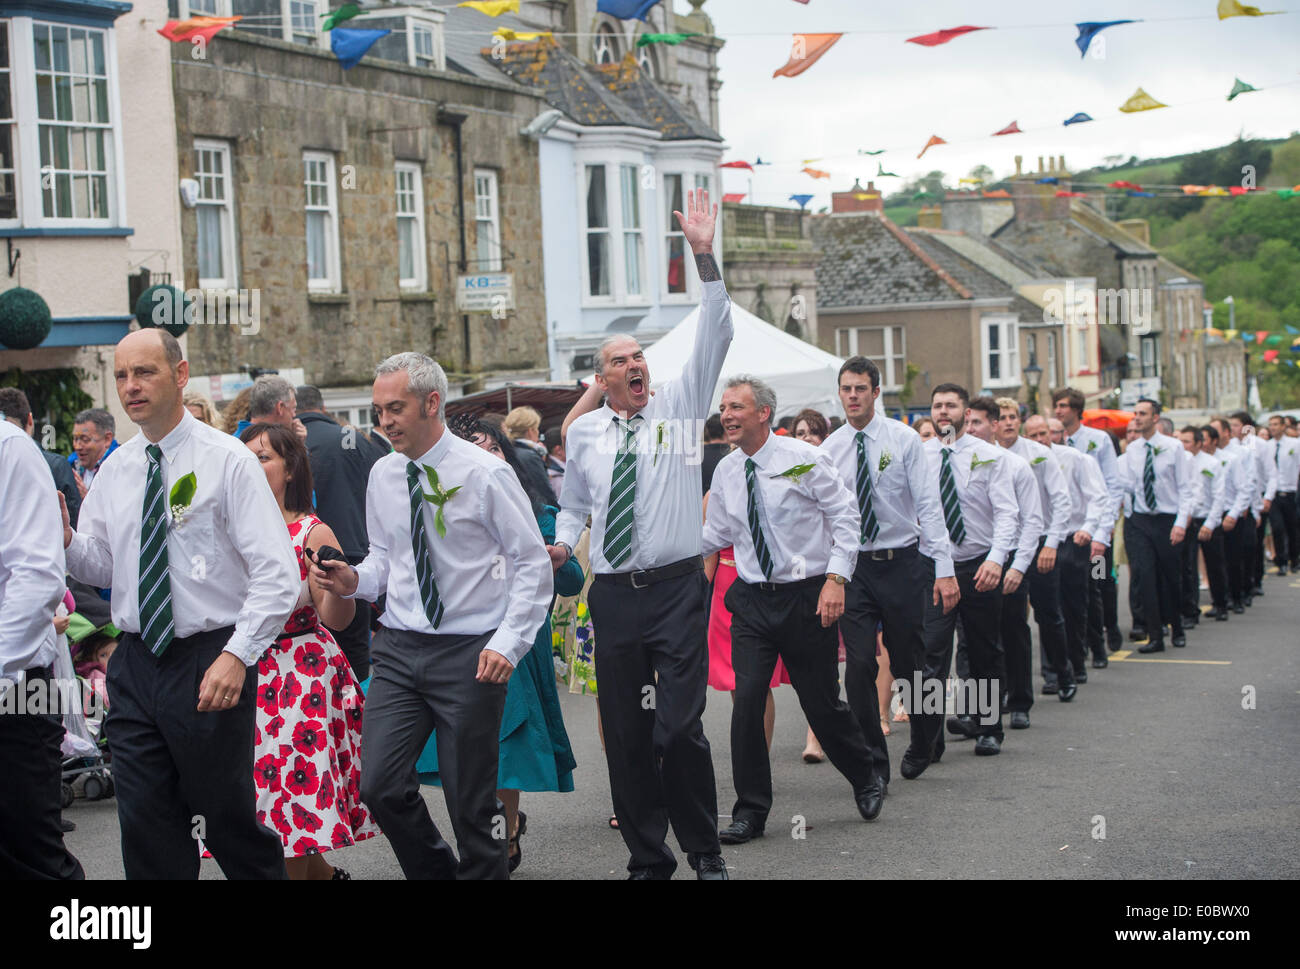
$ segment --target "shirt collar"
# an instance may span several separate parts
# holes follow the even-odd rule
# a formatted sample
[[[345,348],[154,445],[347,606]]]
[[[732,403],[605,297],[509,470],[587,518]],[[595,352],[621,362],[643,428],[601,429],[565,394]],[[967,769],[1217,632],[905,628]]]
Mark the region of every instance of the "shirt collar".
[[[760,470],[767,470],[767,466],[775,457],[777,448],[775,442],[779,436],[769,431],[768,438],[760,448],[752,455],[746,455]]]
[[[974,447],[977,440],[974,436],[967,432],[961,435],[954,443],[952,447],[954,451],[963,451]]]
[[[614,410],[606,403],[598,411],[601,415],[601,425],[607,427],[623,420],[622,415]],[[647,414],[650,404],[633,414],[626,419],[630,422],[634,421],[639,417],[643,422],[648,420]]]
[[[874,441],[878,439],[884,430],[884,419],[880,411],[875,411],[871,420],[863,429],[868,438]]]
[[[180,421],[166,436],[156,443],[166,460],[172,461],[181,447],[186,443],[193,429],[198,424],[197,420],[187,408],[183,408],[183,415]]]
[[[447,453],[451,446],[451,439],[454,435],[448,428],[444,427],[443,433],[434,446],[414,462],[421,468],[425,465],[436,468],[439,462]]]

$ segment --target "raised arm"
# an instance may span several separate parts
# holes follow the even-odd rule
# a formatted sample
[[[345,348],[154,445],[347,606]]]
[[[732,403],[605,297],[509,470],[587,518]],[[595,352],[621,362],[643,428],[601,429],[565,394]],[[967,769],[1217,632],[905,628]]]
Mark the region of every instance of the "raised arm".
[[[580,416],[598,409],[601,405],[604,393],[593,379],[592,384],[587,387],[583,394],[566,415],[561,425],[561,436],[567,450],[567,438],[570,427],[575,420]]]
[[[716,384],[734,333],[730,311],[731,304],[712,250],[716,223],[717,205],[710,206],[708,192],[702,188],[687,194],[687,213],[673,212],[693,253],[702,284],[703,292],[693,351],[682,372],[681,382],[691,413],[702,419],[707,416]]]

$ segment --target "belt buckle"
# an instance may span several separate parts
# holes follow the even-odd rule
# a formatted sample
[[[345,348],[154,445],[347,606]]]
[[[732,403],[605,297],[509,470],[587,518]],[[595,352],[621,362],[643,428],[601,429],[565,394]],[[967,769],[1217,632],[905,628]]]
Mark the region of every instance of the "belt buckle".
[[[647,588],[649,583],[643,584],[638,584],[638,576],[645,576],[645,570],[641,570],[639,571],[634,571],[629,573],[629,580],[633,589],[642,589]]]

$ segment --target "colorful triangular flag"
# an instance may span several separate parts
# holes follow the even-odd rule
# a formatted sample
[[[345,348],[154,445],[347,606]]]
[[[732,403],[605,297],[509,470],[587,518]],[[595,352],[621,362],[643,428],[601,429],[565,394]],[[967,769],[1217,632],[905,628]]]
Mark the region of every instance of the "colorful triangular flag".
[[[931,47],[943,44],[972,31],[984,30],[993,28],[966,25],[959,27],[944,29],[928,34],[907,38],[905,42]]]
[[[828,179],[831,177],[829,173],[825,171],[816,169],[809,167],[804,167],[801,171],[816,179]]]
[[[1015,133],[1023,133],[1016,121],[1012,121],[1009,125],[1000,130],[993,133],[994,136],[1008,135]]]
[[[897,174],[884,171],[882,166],[878,161],[878,171],[876,177],[899,177]]]
[[[330,31],[330,50],[335,53],[342,69],[347,70],[357,65],[374,43],[392,31],[388,29],[355,29],[336,27]]]
[[[519,32],[503,27],[499,27],[493,33],[493,37],[499,37],[507,41],[533,41],[542,38],[549,38],[553,36],[552,32]]]
[[[916,158],[920,159],[930,147],[942,144],[947,144],[946,140],[937,135],[932,135]]]
[[[1234,0],[1219,0],[1217,11],[1220,20],[1236,16],[1260,16],[1276,14],[1281,12],[1263,12],[1257,7],[1242,4]]]
[[[1102,30],[1112,26],[1137,22],[1133,20],[1117,20],[1106,22],[1082,22],[1075,25],[1079,32],[1075,42],[1081,53],[1081,57],[1085,55],[1095,35]]]
[[[173,42],[189,41],[196,37],[202,37],[205,42],[210,41],[214,35],[226,27],[242,19],[242,16],[224,17],[197,16],[184,21],[167,21],[163,28],[158,29],[158,33]]]
[[[1142,191],[1142,186],[1126,180],[1117,180],[1108,184],[1107,187],[1114,188],[1130,189],[1138,191]]]
[[[1264,362],[1269,363],[1275,362],[1278,356],[1278,351],[1275,349],[1264,350],[1263,356]]]
[[[857,153],[861,155],[865,155],[870,156],[878,155],[883,153],[887,150],[882,149],[878,150],[867,150],[859,149]]]
[[[1052,176],[1047,176],[1036,180],[1035,184],[1059,184],[1059,178]]]
[[[755,163],[753,163],[755,167],[762,166],[769,166],[773,163],[763,161],[760,157],[756,157]]]
[[[1118,109],[1122,112],[1131,113],[1167,107],[1167,105],[1156,100],[1139,87],[1133,95]]]
[[[1126,192],[1127,197],[1143,197],[1152,198],[1156,197],[1154,192],[1142,190],[1133,190],[1131,189]]]
[[[1248,83],[1242,81],[1238,78],[1234,78],[1234,84],[1230,92],[1227,96],[1227,100],[1230,101],[1241,94],[1258,91],[1257,89]]]
[[[1064,126],[1092,121],[1091,116],[1083,112],[1077,112],[1063,122]]]
[[[724,193],[723,198],[724,203],[738,203],[742,201],[747,193]]]
[[[1259,330],[1255,332],[1255,342],[1258,344],[1263,344],[1269,334],[1267,330]]]
[[[670,45],[677,45],[692,36],[698,36],[699,32],[681,32],[679,33],[649,33],[640,35],[635,43],[638,48],[658,43]]]
[[[811,194],[793,194],[788,198],[800,205],[801,208],[806,208],[809,201],[811,201],[814,196]]]
[[[809,69],[842,37],[842,33],[810,33],[808,34],[794,34],[791,53],[787,63],[772,74],[774,78],[779,76],[794,77]]]
[[[520,0],[465,0],[456,6],[474,9],[491,17],[496,17],[505,12],[518,12]]]
[[[659,0],[598,0],[597,11],[625,20],[637,19],[645,22],[648,11],[658,4]]]
[[[742,160],[734,161],[720,164],[719,168],[727,168],[744,169],[752,171],[753,167],[750,163]]]
[[[355,17],[361,13],[360,7],[355,3],[348,3],[338,9],[320,15],[325,18],[321,28],[324,31],[330,31],[340,23]]]

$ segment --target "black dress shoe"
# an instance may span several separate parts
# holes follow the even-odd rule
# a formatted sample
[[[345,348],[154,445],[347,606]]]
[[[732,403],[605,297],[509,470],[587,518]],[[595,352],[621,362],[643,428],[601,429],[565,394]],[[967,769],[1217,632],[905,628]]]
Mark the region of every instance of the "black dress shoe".
[[[1229,614],[1226,610],[1218,612],[1215,616],[1215,622],[1224,622],[1229,620]]]
[[[951,734],[966,739],[974,739],[978,734],[978,726],[972,717],[962,715],[947,718],[947,731]]]
[[[1050,681],[1043,684],[1041,691],[1042,695],[1052,695],[1057,694],[1059,688],[1056,681]]]
[[[1058,699],[1062,702],[1069,702],[1074,699],[1077,693],[1077,687],[1074,683],[1061,688],[1058,693]]]
[[[73,822],[61,817],[60,822],[61,830],[64,832],[76,831],[76,824]]]
[[[688,854],[688,861],[695,870],[698,880],[729,880],[725,862],[720,854]]]
[[[1012,712],[1010,715],[1010,722],[1009,724],[1011,729],[1026,729],[1030,727],[1030,719],[1027,712]]]
[[[928,757],[919,757],[909,750],[903,756],[900,767],[900,773],[904,779],[914,779],[918,777],[924,772],[931,762]]]
[[[1105,656],[1101,658],[1093,658],[1092,665],[1094,669],[1104,669],[1108,667],[1109,661]]]
[[[1135,626],[1129,633],[1129,640],[1135,642],[1147,638],[1147,633],[1144,629]]]
[[[1251,589],[1250,594],[1253,597],[1264,597],[1264,591],[1261,585],[1257,585]]]
[[[671,880],[671,872],[666,873],[648,868],[639,868],[631,871],[628,876],[627,880]]]
[[[1089,680],[1085,669],[1079,669],[1074,671],[1074,675],[1076,684],[1085,684]]]
[[[1182,648],[1186,646],[1186,639],[1185,634],[1180,633],[1174,636],[1173,636],[1171,641],[1173,646],[1178,648]]]
[[[1283,566],[1279,566],[1276,572],[1276,576],[1283,576],[1283,577],[1288,575],[1288,569],[1284,564]]]
[[[739,845],[763,836],[764,832],[763,827],[748,819],[733,820],[729,826],[719,831],[719,840],[722,844],[733,845]]]
[[[1150,642],[1138,648],[1138,652],[1143,654],[1163,652],[1165,648],[1162,641]]]
[[[1231,608],[1234,614],[1244,614],[1245,610],[1243,603],[1239,601],[1233,603]]]
[[[1213,606],[1203,614],[1203,618],[1210,619],[1217,619],[1219,615],[1227,613],[1226,607],[1221,609],[1217,606]]]
[[[1198,612],[1196,615],[1183,617],[1182,622],[1184,628],[1198,626],[1200,615]]]
[[[878,784],[880,785],[881,797],[887,797],[889,792],[889,782],[887,781],[878,779]]]
[[[865,821],[871,822],[876,820],[880,814],[883,803],[883,795],[879,782],[874,780],[871,784],[859,791],[855,792],[855,800],[860,814]]]
[[[999,740],[995,737],[991,735],[983,735],[977,741],[975,747],[975,753],[980,756],[993,756],[999,754],[1001,748]]]

